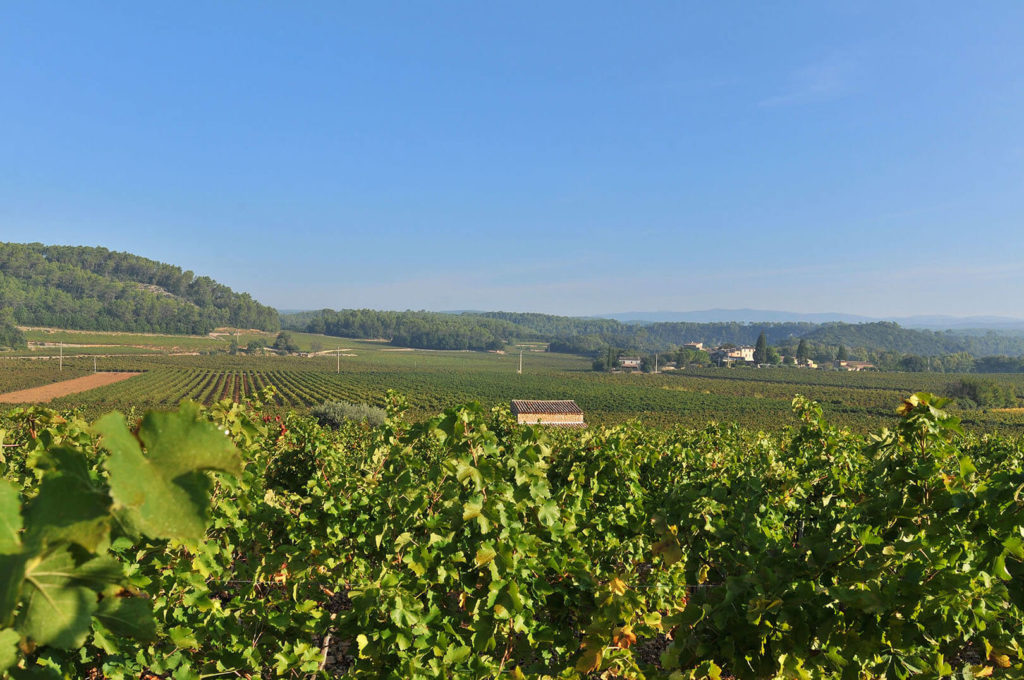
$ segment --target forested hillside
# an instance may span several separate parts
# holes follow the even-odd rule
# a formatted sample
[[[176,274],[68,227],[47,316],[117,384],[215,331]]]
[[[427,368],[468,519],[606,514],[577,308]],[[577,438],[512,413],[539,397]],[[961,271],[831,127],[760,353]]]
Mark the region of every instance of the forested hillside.
[[[834,323],[822,324],[804,336],[807,340],[829,345],[842,345],[882,351],[891,351],[929,356],[966,352],[976,356],[987,355],[1007,355],[1018,356],[1024,353],[1024,340],[1018,334],[989,332],[982,335],[972,335],[950,331],[936,331],[908,329],[890,321],[858,324]]]
[[[992,332],[982,335],[909,329],[890,322],[854,324],[840,323],[815,324],[806,322],[720,323],[668,322],[644,324],[631,324],[609,319],[559,316],[535,313],[487,312],[444,313],[364,310],[325,310],[282,315],[282,326],[295,330],[352,338],[382,338],[402,346],[435,349],[497,349],[516,341],[547,341],[552,351],[583,354],[598,354],[609,348],[640,352],[667,351],[687,343],[700,342],[714,347],[726,343],[752,346],[763,332],[769,344],[778,346],[795,345],[801,338],[823,348],[845,347],[854,352],[888,352],[926,356],[941,356],[966,352],[975,357],[997,355],[1024,356],[1024,337]]]
[[[11,310],[15,323],[22,325],[50,326],[73,329],[200,334],[221,326],[278,330],[280,320],[275,309],[258,303],[247,294],[238,293],[206,276],[198,276],[179,267],[104,248],[2,243],[0,247],[0,308]]]
[[[458,350],[484,350],[499,349],[515,339],[536,334],[508,322],[475,315],[458,315],[430,312],[402,312],[361,309],[336,311],[324,310],[282,315],[282,326],[288,329],[351,338],[386,339],[399,346],[433,349]]]

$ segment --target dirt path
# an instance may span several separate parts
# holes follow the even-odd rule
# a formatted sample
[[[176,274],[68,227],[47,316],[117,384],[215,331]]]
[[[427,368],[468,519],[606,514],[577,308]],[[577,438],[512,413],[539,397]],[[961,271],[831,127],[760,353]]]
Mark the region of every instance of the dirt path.
[[[38,387],[0,394],[0,403],[42,403],[47,402],[55,398],[86,391],[125,380],[138,375],[138,372],[101,372],[85,376]]]

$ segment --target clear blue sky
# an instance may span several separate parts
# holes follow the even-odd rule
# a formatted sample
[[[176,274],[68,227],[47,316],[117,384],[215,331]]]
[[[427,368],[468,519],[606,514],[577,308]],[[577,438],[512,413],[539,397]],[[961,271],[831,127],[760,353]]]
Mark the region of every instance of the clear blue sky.
[[[983,2],[349,3],[332,2],[102,3],[10,2],[0,5],[0,240],[100,245],[182,265],[284,308],[346,307],[527,310],[569,314],[738,307],[892,315],[934,313],[1024,315],[1024,2]]]

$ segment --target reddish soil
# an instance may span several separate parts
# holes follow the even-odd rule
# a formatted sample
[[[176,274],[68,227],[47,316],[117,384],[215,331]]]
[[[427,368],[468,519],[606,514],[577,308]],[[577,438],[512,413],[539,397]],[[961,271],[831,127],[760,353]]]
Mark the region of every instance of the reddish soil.
[[[0,403],[42,403],[47,402],[55,398],[86,391],[128,379],[140,374],[136,372],[101,372],[82,377],[33,388],[0,394]]]

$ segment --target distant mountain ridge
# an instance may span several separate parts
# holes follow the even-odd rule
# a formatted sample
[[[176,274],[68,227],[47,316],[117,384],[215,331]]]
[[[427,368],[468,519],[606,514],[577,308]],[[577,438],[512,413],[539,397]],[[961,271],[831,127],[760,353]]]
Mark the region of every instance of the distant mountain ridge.
[[[248,294],[236,292],[206,276],[200,276],[176,266],[105,248],[77,246],[49,246],[41,244],[0,243],[0,307],[14,323],[27,326],[51,326],[70,329],[191,334],[204,334],[220,326],[277,330],[281,324],[277,311],[256,301]]]

